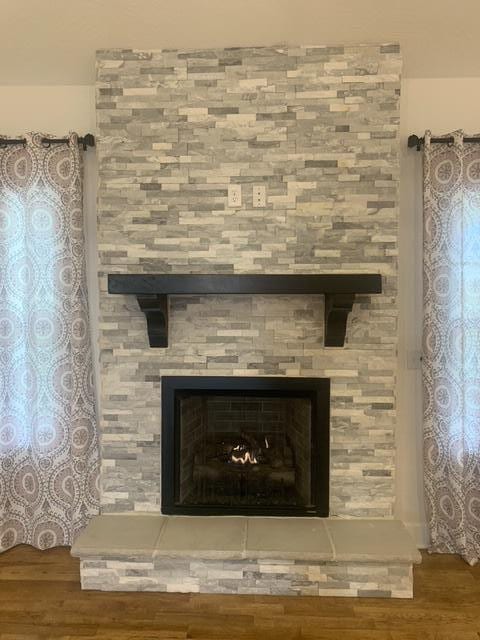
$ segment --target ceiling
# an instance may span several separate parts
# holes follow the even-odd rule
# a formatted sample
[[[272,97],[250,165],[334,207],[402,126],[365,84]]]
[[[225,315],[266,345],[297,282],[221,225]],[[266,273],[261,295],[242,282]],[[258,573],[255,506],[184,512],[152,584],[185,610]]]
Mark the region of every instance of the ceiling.
[[[0,0],[0,20],[2,31],[0,42],[0,85],[94,84],[95,75],[95,50],[102,48],[200,48],[280,44],[337,44],[383,42],[401,42],[404,59],[404,75],[411,78],[432,77],[480,77],[480,51],[478,29],[480,22],[480,0],[298,0]]]

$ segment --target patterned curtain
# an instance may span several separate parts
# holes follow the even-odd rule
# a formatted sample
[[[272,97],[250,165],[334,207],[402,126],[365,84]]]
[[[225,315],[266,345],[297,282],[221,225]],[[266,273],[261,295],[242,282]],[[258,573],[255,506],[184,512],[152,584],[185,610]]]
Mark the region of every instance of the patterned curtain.
[[[459,553],[472,565],[480,558],[480,143],[463,143],[463,134],[459,130],[453,134],[454,144],[431,143],[431,134],[426,132],[424,164],[424,333],[423,337],[424,437],[425,485],[432,552]]]
[[[76,135],[71,133],[68,144],[44,144],[40,134],[26,135],[26,144],[0,147],[0,551],[24,542],[42,549],[60,545],[69,545],[91,516],[98,512],[98,450],[91,353],[88,320],[82,204],[82,178],[81,159]]]

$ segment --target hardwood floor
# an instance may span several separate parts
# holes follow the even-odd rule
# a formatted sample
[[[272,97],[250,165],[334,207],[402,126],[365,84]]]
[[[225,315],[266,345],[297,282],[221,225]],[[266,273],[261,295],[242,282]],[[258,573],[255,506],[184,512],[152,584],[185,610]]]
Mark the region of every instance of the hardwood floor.
[[[194,595],[177,594],[84,592],[80,590],[78,560],[70,557],[68,549],[62,548],[41,552],[22,545],[0,555],[0,640],[33,640],[39,638],[98,640],[211,639],[314,640],[480,640],[480,566],[472,568],[455,556],[424,555],[423,564],[415,569],[415,598],[411,600],[350,599],[338,598]]]

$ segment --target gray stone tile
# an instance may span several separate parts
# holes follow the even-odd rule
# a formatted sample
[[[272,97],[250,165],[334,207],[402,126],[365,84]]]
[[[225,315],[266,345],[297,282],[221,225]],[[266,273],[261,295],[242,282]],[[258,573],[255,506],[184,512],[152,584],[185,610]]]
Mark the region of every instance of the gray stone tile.
[[[246,552],[248,557],[269,558],[294,558],[298,560],[308,559],[329,560],[333,559],[333,550],[322,519],[306,518],[249,518],[247,526]]]
[[[338,519],[329,518],[325,523],[332,540],[335,554],[335,560],[344,562],[351,561],[367,561],[421,563],[421,556],[412,539],[402,522],[395,520],[372,520]]]
[[[85,530],[79,535],[72,546],[71,552],[74,557],[104,556],[117,557],[151,558],[158,537],[165,521],[164,517],[157,515],[141,515],[130,514],[126,515],[101,515],[92,519]]]
[[[170,516],[157,542],[155,550],[154,557],[175,555],[214,559],[229,558],[242,558],[245,541],[246,519],[241,517],[194,517]]]

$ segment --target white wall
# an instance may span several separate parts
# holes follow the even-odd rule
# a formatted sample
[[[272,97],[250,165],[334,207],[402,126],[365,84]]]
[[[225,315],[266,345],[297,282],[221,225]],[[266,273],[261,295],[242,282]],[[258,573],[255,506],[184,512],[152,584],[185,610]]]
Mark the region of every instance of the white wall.
[[[409,79],[402,82],[401,123],[401,176],[399,300],[400,310],[397,452],[397,497],[396,514],[409,526],[419,545],[425,545],[427,540],[422,485],[422,406],[420,364],[422,309],[422,277],[421,260],[422,238],[422,155],[406,147],[407,136],[411,133],[422,134],[427,127],[437,134],[445,133],[460,127],[471,134],[480,131],[480,118],[477,106],[480,102],[480,78],[441,78],[437,79]],[[26,131],[38,131],[62,135],[73,129],[79,133],[95,132],[94,88],[89,86],[0,86],[0,135],[20,135]],[[99,361],[96,347],[98,295],[96,276],[96,155],[90,150],[85,155],[85,201],[89,295],[95,350],[95,363]]]

